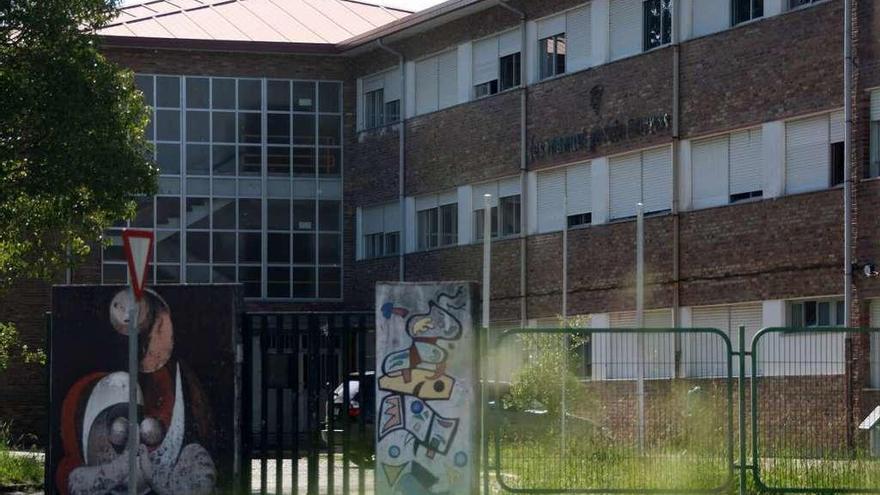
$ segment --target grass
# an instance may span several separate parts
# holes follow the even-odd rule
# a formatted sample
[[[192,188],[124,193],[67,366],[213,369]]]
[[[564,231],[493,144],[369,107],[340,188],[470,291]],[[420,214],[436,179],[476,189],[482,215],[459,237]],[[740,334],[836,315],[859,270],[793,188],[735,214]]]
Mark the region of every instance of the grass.
[[[9,423],[0,422],[0,487],[7,486],[27,485],[31,486],[42,485],[44,480],[44,465],[42,459],[35,454],[12,453],[13,442],[10,435],[10,427]]]

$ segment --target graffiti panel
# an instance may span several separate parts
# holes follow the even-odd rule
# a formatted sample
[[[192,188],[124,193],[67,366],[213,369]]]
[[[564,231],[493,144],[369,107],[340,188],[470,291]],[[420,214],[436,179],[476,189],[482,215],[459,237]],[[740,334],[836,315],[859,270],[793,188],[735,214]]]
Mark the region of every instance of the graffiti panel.
[[[137,378],[139,430],[137,492],[143,495],[202,494],[224,492],[233,485],[235,457],[238,453],[236,427],[237,416],[235,346],[235,333],[238,327],[238,289],[232,286],[166,286],[146,291],[139,305],[138,329],[140,371]],[[63,495],[128,494],[128,404],[129,400],[128,347],[129,309],[135,304],[125,287],[67,286],[53,289],[53,321],[51,341],[51,446],[49,466],[54,492]]]
[[[466,494],[478,492],[479,456],[479,340],[474,321],[476,284],[463,282],[443,283],[408,283],[378,284],[377,289],[377,348],[376,490],[379,495]]]

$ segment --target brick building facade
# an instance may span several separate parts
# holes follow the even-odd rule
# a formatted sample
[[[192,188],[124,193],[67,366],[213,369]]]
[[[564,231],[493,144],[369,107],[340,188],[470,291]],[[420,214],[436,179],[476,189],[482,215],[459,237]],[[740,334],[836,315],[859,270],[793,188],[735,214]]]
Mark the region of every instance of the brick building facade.
[[[722,322],[732,334],[741,323],[752,333],[763,326],[838,324],[843,291],[843,190],[834,176],[843,104],[843,1],[778,0],[735,2],[726,0],[674,2],[667,16],[647,17],[653,2],[661,13],[667,3],[637,0],[555,0],[543,2],[455,0],[416,14],[359,12],[369,23],[327,42],[221,35],[202,26],[209,36],[180,34],[173,23],[196,14],[183,8],[152,15],[137,13],[102,32],[106,56],[140,75],[179,78],[182,96],[190,79],[231,78],[261,81],[264,115],[271,115],[270,81],[320,81],[339,85],[341,133],[339,175],[315,178],[318,191],[340,184],[341,224],[326,236],[338,236],[338,258],[326,265],[321,259],[325,245],[315,239],[312,279],[298,279],[297,240],[314,228],[298,228],[297,209],[280,234],[269,227],[271,198],[297,203],[296,192],[273,196],[268,116],[262,124],[260,173],[262,223],[255,229],[261,253],[250,266],[241,259],[249,230],[235,227],[239,248],[228,268],[256,291],[247,304],[252,311],[371,310],[375,282],[478,279],[483,266],[476,221],[482,191],[495,192],[499,238],[492,243],[492,315],[499,325],[542,324],[562,313],[562,278],[567,278],[569,315],[590,315],[594,327],[623,325],[635,307],[635,228],[630,197],[656,206],[646,220],[646,309],[661,311],[658,321],[672,327]],[[854,260],[859,266],[880,261],[878,224],[871,212],[880,199],[877,143],[870,141],[880,116],[880,67],[878,61],[880,13],[875,2],[854,0],[854,118],[852,156]],[[0,379],[0,417],[13,417],[24,431],[43,432],[43,377],[34,369],[15,367]],[[853,391],[853,416],[860,418],[877,405],[880,372],[870,340],[855,336],[847,345],[856,361],[845,374]],[[6,296],[0,318],[16,321],[30,344],[43,343],[43,313],[48,307],[48,286],[31,284]],[[187,266],[197,232],[171,222],[165,228],[179,233],[176,278],[185,282],[218,281],[215,252],[201,265]],[[871,309],[880,314],[880,281],[855,272],[851,325],[879,324]],[[180,200],[182,213],[191,183],[184,167],[192,142],[186,130],[178,138],[180,170],[164,176],[182,185],[165,193]],[[69,277],[69,283],[109,283],[107,249]],[[268,259],[272,235],[294,243],[288,258]],[[297,143],[294,133],[286,174],[295,192]],[[278,22],[249,10],[266,31],[279,31]],[[213,160],[205,180],[223,180]],[[252,180],[239,166],[238,192]],[[179,104],[182,129],[190,122],[185,103]],[[322,285],[324,273],[339,279],[338,294],[333,284]],[[638,170],[637,191],[623,170]],[[564,191],[568,211],[561,210],[557,192]],[[142,28],[140,23],[158,23],[164,30]],[[296,92],[290,120],[296,128]],[[318,130],[317,154],[326,143]],[[194,279],[203,267],[210,280]]]

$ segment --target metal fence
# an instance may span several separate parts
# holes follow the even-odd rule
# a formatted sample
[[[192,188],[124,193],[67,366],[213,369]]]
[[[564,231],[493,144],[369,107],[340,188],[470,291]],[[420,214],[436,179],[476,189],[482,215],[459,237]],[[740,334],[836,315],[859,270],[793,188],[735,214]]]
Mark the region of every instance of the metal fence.
[[[749,344],[744,327],[729,334],[715,329],[513,329],[494,334],[487,359],[488,411],[486,420],[487,482],[491,492],[533,493],[880,493],[880,462],[869,455],[868,432],[857,429],[860,411],[852,409],[853,397],[860,392],[856,379],[866,366],[867,355],[855,355],[850,336],[877,332],[839,328],[767,329],[758,332]],[[862,409],[880,405],[861,402]]]
[[[365,493],[372,489],[373,402],[374,330],[373,313],[318,314],[272,313],[246,315],[243,326],[243,467],[242,493],[308,494]]]

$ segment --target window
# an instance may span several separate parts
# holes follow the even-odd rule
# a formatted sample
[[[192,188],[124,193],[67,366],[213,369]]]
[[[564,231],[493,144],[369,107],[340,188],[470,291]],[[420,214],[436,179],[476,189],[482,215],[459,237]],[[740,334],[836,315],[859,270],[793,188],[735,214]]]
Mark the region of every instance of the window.
[[[831,143],[831,186],[843,184],[845,179],[845,149],[843,142]]]
[[[521,33],[518,29],[504,34],[475,42],[473,48],[473,66],[474,98],[480,98],[519,86],[521,77],[520,55],[521,47]]]
[[[561,33],[539,40],[539,46],[540,68],[540,79],[545,79],[559,75],[564,74],[566,70],[566,40],[565,33]]]
[[[833,185],[834,174],[832,161],[836,152],[838,160],[842,168],[842,152],[833,150],[834,144],[843,142],[844,124],[843,111],[786,122],[786,193],[791,194],[820,190]],[[842,177],[842,171],[837,174]]]
[[[569,167],[542,172],[537,175],[537,230],[542,233],[562,230],[567,227],[571,228],[592,224],[592,189],[591,164],[587,162]]]
[[[695,307],[691,311],[691,327],[699,329],[718,329],[729,336],[731,345],[735,351],[739,351],[739,327],[745,327],[745,340],[747,347],[757,332],[763,328],[763,312],[761,303],[748,303],[732,305]],[[688,377],[721,377],[727,374],[725,352],[720,345],[720,337],[703,333],[682,336],[682,353],[681,362],[684,375]],[[734,375],[739,374],[739,363],[734,359],[732,370]],[[751,364],[747,363],[747,371]]]
[[[876,177],[880,176],[880,90],[875,90],[871,92],[870,103],[870,154],[869,165],[866,171],[867,177]]]
[[[135,219],[119,223],[105,234],[112,246],[103,250],[103,283],[125,283],[125,261],[118,254],[123,226],[156,229],[157,237],[150,283],[242,283],[245,297],[273,299],[340,299],[341,293],[342,210],[341,205],[341,84],[332,82],[136,75],[136,82],[147,101],[156,102],[147,138],[155,144],[156,158],[160,165],[159,192],[155,198],[142,198]]]
[[[400,72],[399,68],[363,79],[363,95],[362,110],[360,127],[364,129],[370,129],[392,124],[400,121],[400,106],[401,90]]]
[[[389,204],[365,208],[362,211],[361,224],[363,239],[362,259],[366,259],[397,255],[400,251],[400,208],[398,202]]]
[[[789,308],[789,323],[792,328],[805,328],[829,326],[846,326],[843,300],[822,300],[820,301],[801,301],[791,303]]]
[[[763,0],[732,0],[732,24],[735,25],[755,19],[763,17]]]
[[[762,138],[761,129],[753,129],[696,141],[691,145],[691,171],[693,208],[703,208],[722,205],[748,199],[762,197],[763,178],[762,155]]]
[[[382,126],[385,122],[385,114],[384,91],[382,88],[365,94],[364,100],[365,112],[365,122],[366,128],[373,128]]]
[[[446,196],[435,196],[424,198],[417,198],[416,203],[417,214],[416,218],[417,246],[419,250],[424,250],[454,245],[458,243],[458,204],[453,200],[454,194],[450,194]],[[438,206],[425,206],[433,204]]]
[[[592,349],[593,355],[592,366],[593,380],[620,379],[632,379],[637,378],[641,369],[644,377],[650,379],[672,378],[675,374],[676,364],[675,360],[676,344],[674,336],[667,333],[645,334],[642,340],[645,358],[643,366],[639,366],[639,336],[634,333],[593,333],[592,338]],[[649,310],[644,312],[644,328],[656,328],[664,329],[672,327],[672,314],[669,309],[663,310]],[[633,328],[637,326],[635,312],[610,313],[609,327],[613,329],[620,328]]]
[[[500,237],[507,237],[517,235],[521,232],[521,196],[517,195],[502,197],[498,199],[499,206],[493,206],[490,213],[491,219],[491,233],[493,239],[499,237],[499,226],[500,228]],[[476,242],[482,241],[484,237],[484,208],[480,208],[474,210],[474,238]]]
[[[823,0],[788,0],[789,9],[793,9],[814,3],[816,3]]]
[[[644,50],[648,50],[671,43],[672,11],[671,4],[671,0],[646,0],[643,5],[644,13]]]
[[[519,52],[505,56],[500,59],[500,90],[502,91],[517,87],[521,85],[521,54]]]
[[[672,196],[672,173],[671,150],[668,146],[637,153],[609,158],[610,194],[610,219],[621,219],[633,217],[637,214],[637,203],[643,203],[645,214],[667,211],[671,208]]]

